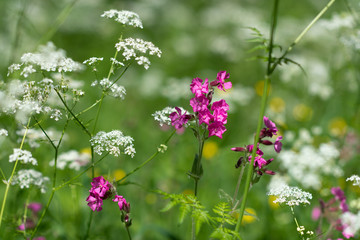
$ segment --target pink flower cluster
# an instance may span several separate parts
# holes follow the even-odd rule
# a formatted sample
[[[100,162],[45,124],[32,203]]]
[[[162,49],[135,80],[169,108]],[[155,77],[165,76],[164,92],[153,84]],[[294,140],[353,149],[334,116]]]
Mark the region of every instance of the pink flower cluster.
[[[266,174],[273,175],[276,173],[264,167],[268,165],[275,159],[272,158],[267,160],[263,158],[263,152],[259,146],[260,144],[267,145],[274,145],[274,149],[278,154],[281,150],[282,146],[281,139],[282,141],[282,136],[278,136],[274,142],[263,138],[268,137],[272,137],[277,134],[278,130],[275,123],[274,123],[268,118],[264,115],[263,120],[266,127],[260,131],[259,142],[257,145],[256,153],[254,161],[254,165],[256,172],[260,175]],[[248,145],[245,147],[237,147],[230,149],[237,152],[245,152],[245,158],[247,158],[250,163],[252,158],[252,152],[255,145]],[[244,157],[240,157],[238,161],[234,167],[239,168],[244,158]]]
[[[42,208],[42,204],[37,202],[32,202],[27,205],[27,209],[30,210],[31,214],[31,216],[27,217],[26,222],[24,222],[20,225],[19,225],[17,229],[21,231],[26,231],[26,230],[35,228],[37,219],[38,219],[38,213],[41,209]],[[46,238],[42,236],[37,237],[33,238],[35,240],[46,240]]]
[[[341,232],[346,239],[350,239],[349,238],[355,235],[345,230],[349,227],[345,224],[343,224],[340,218],[340,215],[350,211],[346,202],[346,197],[344,193],[340,187],[334,187],[330,190],[334,197],[327,202],[320,200],[320,207],[313,208],[312,216],[313,220],[317,220],[321,217],[326,218],[333,227],[337,230]],[[317,232],[321,232],[320,228]],[[342,238],[338,238],[339,240],[343,240]],[[327,239],[330,240],[332,239]]]
[[[171,124],[177,129],[179,129],[191,119],[195,117],[199,120],[199,125],[206,124],[209,132],[209,137],[215,135],[222,139],[222,134],[226,131],[225,124],[227,123],[227,119],[229,107],[225,100],[220,100],[215,102],[211,104],[213,93],[214,95],[214,87],[219,87],[217,88],[223,91],[232,87],[232,83],[224,80],[229,78],[229,74],[224,71],[220,71],[217,75],[217,79],[209,83],[208,79],[203,80],[199,78],[194,78],[190,84],[190,88],[191,92],[195,95],[190,101],[190,105],[191,105],[195,114],[194,116],[185,113],[181,113],[180,109],[176,107],[176,112],[170,113]]]
[[[103,200],[105,200],[111,197],[115,191],[115,189],[111,183],[103,178],[103,177],[104,176],[94,177],[91,183],[91,188],[89,191],[90,193],[86,200],[88,203],[87,205],[94,211],[100,211],[102,210]],[[125,198],[124,197],[119,195],[115,195],[114,199],[111,201],[118,202],[119,207],[121,211],[124,211],[128,213],[130,212],[130,203],[127,203]]]

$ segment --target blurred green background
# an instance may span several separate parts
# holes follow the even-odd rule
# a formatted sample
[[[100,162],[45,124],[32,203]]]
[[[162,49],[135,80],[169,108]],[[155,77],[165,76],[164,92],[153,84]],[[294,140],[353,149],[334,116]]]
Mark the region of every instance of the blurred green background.
[[[218,190],[222,189],[232,196],[239,172],[233,167],[240,155],[230,151],[230,147],[241,146],[251,143],[260,106],[260,97],[266,64],[261,60],[251,59],[264,53],[248,51],[256,45],[247,41],[252,38],[250,27],[255,27],[268,37],[272,1],[262,0],[224,1],[154,0],[109,1],[101,0],[1,0],[0,5],[0,80],[7,82],[7,67],[14,62],[18,62],[22,54],[33,51],[40,45],[50,41],[67,52],[67,56],[81,63],[90,57],[103,57],[106,61],[115,54],[114,46],[121,33],[125,37],[138,37],[152,42],[163,51],[162,58],[150,58],[152,63],[149,70],[133,64],[118,84],[126,86],[127,94],[124,101],[106,97],[102,108],[98,126],[99,130],[108,131],[119,129],[135,139],[136,157],[132,159],[124,155],[118,158],[108,158],[95,169],[98,174],[118,177],[133,169],[155,152],[160,143],[167,138],[172,130],[162,131],[150,114],[167,106],[180,106],[191,110],[188,102],[191,97],[189,85],[194,77],[215,79],[217,72],[223,70],[229,71],[234,88],[227,93],[217,92],[219,98],[225,97],[231,107],[226,132],[221,139],[211,137],[204,151],[204,175],[199,184],[199,199],[210,210],[219,201]],[[358,137],[360,126],[360,85],[359,55],[360,47],[359,2],[350,1],[337,1],[324,16],[292,51],[288,57],[301,65],[303,70],[294,64],[282,65],[273,76],[266,114],[280,126],[281,133],[292,132],[298,138],[300,129],[312,130],[315,125],[323,130],[317,140],[321,142],[334,141],[340,152],[346,143],[345,138],[350,131]],[[168,212],[158,212],[167,202],[150,190],[158,189],[172,193],[192,192],[194,182],[185,175],[190,169],[197,146],[192,131],[186,130],[184,134],[174,136],[167,151],[127,180],[139,184],[122,186],[117,191],[131,203],[133,223],[131,230],[134,239],[190,239],[191,220],[189,216],[181,226],[177,221],[178,212],[175,208]],[[49,239],[77,239],[84,235],[89,215],[85,200],[90,186],[90,176],[83,176],[78,183],[57,192],[39,233]],[[271,208],[266,192],[271,176],[265,176],[252,188],[247,205],[255,210],[259,220],[243,225],[241,232],[245,239],[296,239],[296,228],[288,208]],[[302,1],[289,0],[280,2],[278,25],[275,41],[286,49],[320,10],[328,3],[324,0],[314,1],[306,0]],[[95,214],[89,239],[121,239],[127,237],[116,206],[109,201],[105,201],[103,211]],[[123,28],[116,22],[99,16],[108,9],[129,10],[138,13],[143,22],[144,29]],[[7,222],[6,232],[11,231],[15,218],[20,219],[28,192],[12,187],[6,212]],[[72,77],[84,81],[85,96],[77,106],[75,111],[80,111],[101,97],[101,91],[89,86],[95,79],[93,73],[88,69]],[[60,151],[79,150],[89,147],[87,136],[72,122]],[[33,154],[40,163],[37,169],[52,177],[52,169],[47,163],[53,159],[52,148],[45,144],[43,148],[34,150]],[[358,172],[359,151],[339,165],[343,168],[345,177]],[[2,142],[4,150],[1,154],[1,167],[8,177],[13,166],[6,161],[11,149],[17,146],[15,142]],[[311,220],[311,206],[297,209],[298,219],[308,228],[315,229],[317,223]],[[344,180],[333,176],[327,176],[323,188],[343,184]],[[65,181],[77,173],[70,170],[59,171],[58,182]],[[43,195],[33,192],[30,199],[45,204],[49,193]],[[208,239],[212,229],[204,224],[199,235],[199,239]],[[109,67],[105,62],[98,67],[98,76],[106,77]],[[276,172],[287,173],[275,160],[269,167]],[[310,189],[314,196],[313,204],[317,206],[319,197],[329,197]],[[9,120],[2,116],[0,127],[10,129]],[[21,239],[14,231],[6,234],[4,239]],[[95,109],[81,117],[90,121],[96,113]],[[292,142],[284,138],[284,148],[293,149]],[[47,121],[44,127],[57,126],[51,121]],[[1,197],[5,188],[1,184]]]

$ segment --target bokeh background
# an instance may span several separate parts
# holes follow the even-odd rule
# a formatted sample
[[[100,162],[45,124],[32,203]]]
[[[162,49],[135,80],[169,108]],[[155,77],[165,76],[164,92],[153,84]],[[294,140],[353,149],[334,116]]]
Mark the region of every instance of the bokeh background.
[[[148,70],[133,64],[119,83],[128,89],[125,101],[109,98],[105,98],[97,129],[107,131],[118,129],[135,138],[136,157],[132,159],[124,155],[118,158],[108,158],[95,169],[97,174],[119,179],[153,154],[159,145],[172,131],[160,128],[150,114],[167,106],[181,106],[188,110],[191,96],[189,85],[194,77],[215,79],[217,71],[227,70],[234,88],[225,93],[216,92],[217,98],[225,98],[230,105],[227,130],[222,139],[212,137],[204,147],[204,175],[199,184],[199,200],[210,210],[219,200],[219,188],[232,195],[239,171],[233,167],[240,156],[229,148],[251,143],[259,111],[266,63],[257,57],[263,55],[262,51],[248,51],[257,45],[248,41],[253,37],[250,27],[255,27],[268,37],[272,1],[198,0],[131,0],[126,1],[94,0],[1,0],[0,5],[0,80],[7,82],[7,66],[18,61],[23,53],[34,51],[40,45],[50,41],[67,52],[67,56],[81,63],[90,57],[103,57],[106,61],[98,66],[98,74],[105,77],[109,69],[108,59],[114,55],[114,46],[121,34],[126,37],[139,37],[152,42],[164,52],[161,58],[151,58],[152,64]],[[335,152],[329,158],[329,167],[342,169],[339,173],[317,171],[320,187],[299,181],[299,172],[292,171],[284,158],[276,156],[270,168],[288,180],[289,184],[301,187],[314,195],[311,206],[294,209],[299,221],[308,228],[315,230],[317,222],[311,219],[312,207],[317,206],[320,198],[329,199],[331,186],[339,186],[349,191],[349,198],[357,199],[360,195],[344,180],[351,175],[359,173],[360,88],[360,47],[359,2],[354,0],[336,2],[295,48],[288,57],[300,65],[290,64],[280,66],[272,78],[266,115],[278,124],[284,139],[284,149],[295,154],[293,167],[300,168],[302,161],[312,162],[311,156],[302,153],[302,146],[311,146],[316,153],[327,155],[319,148],[322,143],[330,144]],[[135,184],[121,186],[118,192],[131,202],[133,223],[131,230],[134,239],[190,239],[191,218],[178,225],[178,209],[159,212],[168,202],[152,191],[158,189],[171,193],[192,193],[194,183],[186,176],[198,147],[191,129],[172,138],[167,152],[127,179]],[[84,235],[89,215],[85,200],[90,186],[90,175],[81,178],[77,183],[57,192],[39,233],[49,239],[77,239]],[[247,205],[258,218],[247,217],[241,230],[246,239],[296,239],[296,228],[289,208],[272,205],[267,194],[269,182],[275,176],[264,176],[251,190]],[[324,0],[280,1],[278,25],[275,42],[286,49],[320,10],[328,3]],[[117,239],[127,236],[115,206],[109,201],[104,203],[103,211],[95,214],[89,239]],[[138,13],[143,22],[144,29],[123,28],[113,21],[99,16],[108,9],[129,10]],[[12,186],[7,211],[8,232],[15,218],[20,219],[28,192]],[[101,97],[101,91],[89,86],[94,80],[94,74],[88,69],[72,77],[84,82],[85,96],[75,108],[80,111]],[[60,151],[78,150],[85,151],[89,146],[88,137],[72,122]],[[38,170],[52,177],[52,169],[48,164],[53,158],[52,149],[44,143],[44,147],[33,152],[40,162]],[[8,177],[12,167],[6,160],[11,151],[6,148],[1,154],[1,167]],[[46,203],[48,194],[31,193],[31,201]],[[66,181],[75,171],[67,169],[60,171],[58,182]],[[199,234],[199,239],[207,239],[212,229],[204,224]],[[1,127],[10,129],[15,127],[2,115]],[[91,120],[97,113],[93,110],[85,114],[82,119]],[[16,135],[13,143],[2,142],[2,146],[16,147]],[[15,231],[5,239],[21,239]],[[54,122],[48,121],[45,127],[58,128]],[[1,197],[5,188],[1,185]]]

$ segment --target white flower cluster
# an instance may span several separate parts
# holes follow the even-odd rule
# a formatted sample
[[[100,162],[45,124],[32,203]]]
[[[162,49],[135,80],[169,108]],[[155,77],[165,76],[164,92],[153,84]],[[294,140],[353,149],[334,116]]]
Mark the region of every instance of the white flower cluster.
[[[12,73],[15,70],[19,70],[23,67],[21,74],[25,77],[34,72],[36,72],[34,66],[38,66],[41,70],[51,72],[49,71],[66,72],[71,72],[80,70],[84,67],[80,63],[76,62],[70,58],[67,58],[64,50],[60,49],[56,49],[55,45],[51,42],[49,42],[45,45],[40,45],[38,52],[32,53],[27,53],[21,56],[21,64],[15,64],[11,65],[8,69],[9,70],[8,75]]]
[[[5,129],[0,129],[0,136],[8,136],[8,131]]]
[[[24,164],[25,164],[29,163],[33,165],[37,165],[37,160],[34,158],[32,156],[31,152],[30,152],[26,150],[22,150],[18,148],[14,148],[16,149],[13,149],[13,155],[12,153],[9,157],[9,162],[14,162],[18,160],[19,161]]]
[[[90,139],[90,143],[94,148],[94,152],[95,152],[100,155],[101,155],[105,152],[110,152],[108,153],[115,156],[119,156],[121,151],[120,152],[120,147],[124,147],[124,153],[127,155],[131,156],[133,158],[136,152],[133,143],[134,139],[132,137],[128,136],[124,136],[122,132],[118,130],[114,130],[112,131],[107,133],[102,131],[97,133],[95,136]]]
[[[160,144],[160,145],[157,150],[159,151],[157,152],[164,153],[165,153],[168,147],[164,144]]]
[[[40,147],[40,143],[43,142],[48,142],[46,137],[42,131],[40,130],[32,129],[28,129],[26,134],[25,143],[30,144],[28,145],[32,148],[36,148]],[[48,135],[53,141],[54,144],[56,144],[57,140],[61,134],[61,133],[53,129],[47,129],[46,131]],[[24,134],[25,134],[25,129],[21,129],[15,132],[19,136],[18,141],[20,143]],[[68,138],[66,134],[63,138],[64,139]]]
[[[86,165],[90,162],[91,156],[89,153],[85,152],[81,153],[75,150],[71,150],[71,151],[66,152],[59,155],[57,159],[57,168],[62,170],[66,167],[67,167],[74,170],[79,171],[81,167]],[[54,166],[56,160],[52,160],[49,164],[50,166]]]
[[[120,98],[120,99],[124,100],[126,93],[126,91],[124,87],[111,82],[108,78],[105,78],[99,81],[94,81],[91,85],[91,86],[95,86],[100,85],[101,89],[110,95],[116,98]]]
[[[360,177],[357,175],[352,175],[352,176],[346,179],[346,181],[352,181],[354,186],[359,186],[360,188]]]
[[[153,44],[153,43],[145,41],[141,39],[126,38],[126,39],[120,41],[120,42],[116,43],[115,47],[119,52],[123,50],[122,54],[125,59],[126,60],[130,60],[132,57],[139,65],[143,65],[145,69],[148,69],[150,64],[151,64],[148,58],[144,56],[138,55],[136,54],[139,52],[145,54],[153,55],[157,55],[160,59],[162,53],[160,49]]]
[[[170,114],[177,111],[176,110],[174,107],[165,107],[163,110],[157,111],[154,113],[152,115],[156,121],[158,121],[160,126],[167,125],[171,126],[171,120],[169,117]],[[187,112],[187,111],[180,107],[182,113]],[[183,126],[187,127],[189,125],[188,123]]]
[[[310,204],[309,200],[312,199],[312,194],[301,190],[300,188],[296,187],[292,187],[285,185],[281,185],[283,186],[272,189],[268,192],[268,195],[278,197],[272,202],[281,204],[283,203],[289,206],[293,206],[303,204]]]
[[[102,61],[103,61],[103,57],[100,58],[96,57],[92,57],[88,59],[83,62],[83,64],[85,64],[91,66],[95,65],[97,62]]]
[[[103,17],[111,19],[114,18],[114,20],[122,24],[131,26],[138,27],[142,29],[143,27],[141,20],[138,14],[130,11],[124,10],[120,11],[113,9],[106,11],[100,16]]]
[[[342,225],[345,226],[344,231],[343,229],[343,234],[345,234],[349,236],[354,236],[360,229],[360,212],[359,212],[356,214],[347,211],[340,216],[341,222]]]
[[[343,175],[343,171],[341,167],[337,165],[335,160],[340,156],[340,152],[332,142],[320,144],[319,148],[315,148],[314,146],[310,145],[302,145],[298,151],[292,150],[284,150],[279,154],[278,158],[280,161],[281,166],[287,170],[289,175],[302,184],[305,188],[312,188],[318,191],[321,187],[322,180],[322,175],[332,175],[336,177],[339,177]]]
[[[39,188],[40,188],[41,193],[45,193],[46,191],[46,185],[45,185],[50,179],[47,177],[43,177],[42,173],[32,169],[27,169],[29,170],[24,169],[26,170],[19,170],[16,175],[15,174],[12,181],[12,185],[16,185],[17,184],[19,185],[21,189],[30,187],[30,185],[33,185]]]

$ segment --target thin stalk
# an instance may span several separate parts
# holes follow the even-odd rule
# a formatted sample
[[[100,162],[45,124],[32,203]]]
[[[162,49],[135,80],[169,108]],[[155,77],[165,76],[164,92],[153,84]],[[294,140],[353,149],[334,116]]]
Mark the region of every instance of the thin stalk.
[[[29,193],[25,203],[25,208],[23,218],[24,227],[24,231],[23,233],[25,239],[26,237],[26,228],[27,214],[29,201],[30,195],[30,191]]]
[[[251,180],[252,174],[253,176],[254,163],[256,152],[263,120],[263,117],[265,112],[268,93],[268,89],[270,81],[270,71],[272,59],[273,42],[275,30],[277,22],[279,0],[274,0],[274,6],[272,14],[271,25],[270,35],[269,50],[268,58],[267,73],[265,79],[264,87],[261,102],[261,106],[258,120],[256,133],[254,141],[254,145],[252,153],[251,161],[247,171],[246,180],[243,196],[241,203],[239,217],[236,226],[235,231],[238,232],[241,224],[245,209],[248,192],[250,187]]]
[[[77,117],[67,105],[65,101],[62,97],[58,90],[55,87],[54,89],[55,91],[65,107],[72,116],[78,123],[87,134],[88,135],[91,137],[92,135],[89,131],[84,125]]]
[[[311,28],[320,18],[331,6],[336,0],[330,0],[328,3],[315,17],[307,26],[298,36],[294,41],[288,48],[281,57],[277,59],[277,60],[272,66],[269,73],[271,74],[276,68],[281,61],[283,59],[284,59],[287,54],[292,50],[294,46],[300,42],[300,41],[304,36]]]
[[[158,155],[161,152],[157,150],[153,155],[152,155],[145,161],[133,170],[132,171],[128,173],[123,177],[119,180],[116,182],[119,184],[125,179],[136,172],[148,163]],[[175,129],[170,135],[164,142],[165,143],[162,143],[166,145],[175,133],[176,131]]]
[[[86,240],[88,238],[90,231],[92,221],[93,217],[93,211],[91,211],[90,214],[89,220],[87,226],[86,235],[85,233],[84,240]]]
[[[52,26],[42,38],[40,39],[39,44],[43,44],[50,40],[62,24],[63,24],[70,13],[75,4],[78,0],[73,0],[73,1],[68,3],[68,5],[64,8],[63,9],[58,16]]]
[[[126,229],[129,239],[130,240],[132,239],[131,236],[129,229],[129,227],[126,227]]]
[[[235,204],[236,202],[237,197],[239,189],[241,184],[243,173],[244,173],[245,165],[241,166],[241,168],[237,183],[234,194],[232,202],[233,207],[233,211],[234,210],[237,204]]]
[[[63,138],[65,134],[65,132],[69,122],[69,117],[67,120],[62,131],[59,141],[57,145],[54,144],[52,140],[47,133],[42,127],[40,123],[34,118],[37,124],[44,134],[53,147],[55,151],[54,156],[54,169],[52,187],[52,191],[46,206],[43,211],[40,218],[37,223],[35,228],[31,235],[31,239],[35,236],[36,232],[48,210],[49,207],[52,201],[54,195],[56,191],[55,187],[56,185],[57,168],[58,152],[60,146]]]
[[[17,158],[14,165],[11,175],[9,179],[6,184],[6,187],[4,195],[1,209],[0,214],[0,228],[1,226],[2,220],[5,208],[7,198],[10,187],[13,177],[15,173],[18,162],[18,158]],[[29,127],[30,126],[31,118],[29,118],[22,140],[20,146],[20,150],[22,150]]]

